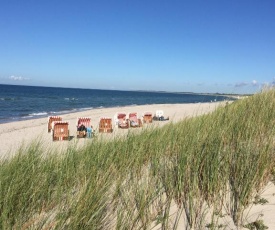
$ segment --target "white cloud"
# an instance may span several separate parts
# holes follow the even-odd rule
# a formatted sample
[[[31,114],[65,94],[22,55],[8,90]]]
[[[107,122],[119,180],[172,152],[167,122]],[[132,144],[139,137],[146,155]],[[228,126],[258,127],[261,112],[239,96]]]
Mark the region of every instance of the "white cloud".
[[[271,82],[265,82],[261,83],[261,87],[263,88],[268,87],[274,87],[275,85],[275,76]]]
[[[20,76],[15,76],[13,75],[8,78],[11,80],[18,81],[22,81],[29,80],[31,79]]]
[[[247,86],[249,84],[246,82],[238,82],[240,83],[236,83],[235,86],[236,87],[240,87]]]
[[[254,79],[251,83],[247,82],[241,82],[235,83],[235,85],[233,86],[238,87],[253,86],[257,86],[260,84],[255,80]]]
[[[253,86],[258,86],[258,82],[255,80],[253,80],[252,83]]]

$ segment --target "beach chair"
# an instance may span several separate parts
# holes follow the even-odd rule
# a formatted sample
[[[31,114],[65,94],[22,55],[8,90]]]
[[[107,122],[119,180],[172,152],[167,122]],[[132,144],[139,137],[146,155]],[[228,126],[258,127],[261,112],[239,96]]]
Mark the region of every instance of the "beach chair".
[[[76,122],[77,130],[77,138],[85,138],[87,135],[87,128],[90,127],[91,127],[91,118],[85,117],[81,117],[77,119],[77,124]]]
[[[145,112],[143,115],[143,123],[152,123],[153,119],[153,116],[151,112]]]
[[[164,121],[169,120],[169,117],[166,117],[165,119],[163,110],[156,110],[156,112],[153,118],[154,121]]]
[[[69,140],[69,124],[68,122],[60,121],[54,121],[53,124],[53,130],[52,135],[53,141],[60,140]]]
[[[138,114],[135,112],[131,113],[130,112],[128,116],[129,118],[129,123],[130,127],[142,127],[142,123],[141,119],[138,118]]]
[[[119,112],[121,113],[116,113],[114,117],[115,126],[119,128],[125,129],[129,128],[129,124],[126,113],[125,113]]]
[[[99,132],[108,133],[112,133],[113,130],[112,125],[112,119],[110,118],[100,118],[99,127]]]
[[[49,116],[48,119],[48,132],[51,132],[53,123],[55,121],[62,121],[62,118],[58,116]]]
[[[163,110],[156,110],[155,116],[159,118],[160,117],[164,115],[164,114]]]

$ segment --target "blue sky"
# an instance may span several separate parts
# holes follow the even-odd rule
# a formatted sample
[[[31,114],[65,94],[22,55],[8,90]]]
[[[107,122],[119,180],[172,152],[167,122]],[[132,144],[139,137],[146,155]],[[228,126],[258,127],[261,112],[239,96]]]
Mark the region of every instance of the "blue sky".
[[[220,93],[251,93],[259,91],[264,84],[275,83],[275,0],[201,0],[183,1],[142,0],[136,1],[116,0],[80,1],[26,0],[0,0],[0,84],[14,84],[48,86],[128,90],[154,90]]]

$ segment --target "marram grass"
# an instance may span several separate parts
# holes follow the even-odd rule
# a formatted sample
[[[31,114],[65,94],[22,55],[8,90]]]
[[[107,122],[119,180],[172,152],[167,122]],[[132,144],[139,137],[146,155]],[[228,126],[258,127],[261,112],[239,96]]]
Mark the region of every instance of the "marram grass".
[[[129,133],[128,138],[117,138],[111,141],[95,140],[90,144],[80,149],[70,146],[62,156],[53,153],[46,157],[47,149],[42,149],[39,143],[34,143],[27,148],[19,150],[17,155],[10,160],[0,162],[0,229],[151,229],[155,227],[163,229],[176,229],[179,222],[184,219],[186,224],[185,229],[217,229],[218,217],[228,213],[238,229],[244,224],[243,210],[252,203],[255,195],[273,178],[275,169],[275,129],[275,90],[271,89],[250,97],[230,103],[209,114],[184,120],[175,124],[168,124],[161,128],[145,129],[139,134]],[[172,207],[176,207],[176,213],[171,213]],[[210,220],[205,217],[210,215]]]

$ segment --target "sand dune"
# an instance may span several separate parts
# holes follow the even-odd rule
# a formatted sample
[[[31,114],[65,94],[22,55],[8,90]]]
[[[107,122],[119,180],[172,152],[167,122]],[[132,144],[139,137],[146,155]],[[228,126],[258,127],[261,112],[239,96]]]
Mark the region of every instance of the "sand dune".
[[[97,131],[100,117],[109,117],[113,118],[116,112],[138,112],[140,117],[144,112],[149,111],[153,113],[157,110],[163,110],[166,116],[170,117],[170,121],[156,122],[148,125],[144,125],[143,128],[150,126],[167,124],[169,122],[176,122],[182,119],[207,113],[215,110],[219,106],[224,104],[224,102],[220,103],[208,103],[186,104],[169,104],[147,105],[96,109],[80,112],[61,115],[62,119],[69,122],[70,135],[74,137],[69,141],[57,141],[53,142],[51,134],[47,132],[47,125],[48,119],[44,118],[0,124],[0,158],[9,158],[13,156],[20,146],[28,145],[34,140],[40,140],[48,148],[50,148],[61,151],[72,143],[80,146],[93,139],[76,139],[76,122],[78,117],[90,117],[92,120],[92,124]],[[253,205],[247,209],[245,213],[247,223],[255,221],[260,218],[269,229],[275,229],[275,188],[274,184],[270,182],[263,191],[261,197],[266,199],[269,203],[262,205],[261,204]],[[126,134],[131,130],[129,129],[123,130],[115,128],[113,134],[99,134],[104,135],[108,138]],[[232,220],[224,218],[223,223],[228,225],[222,229],[235,229]],[[185,224],[184,221],[180,221],[180,225],[178,229],[183,229]]]

